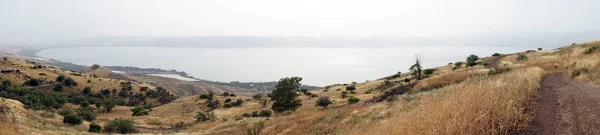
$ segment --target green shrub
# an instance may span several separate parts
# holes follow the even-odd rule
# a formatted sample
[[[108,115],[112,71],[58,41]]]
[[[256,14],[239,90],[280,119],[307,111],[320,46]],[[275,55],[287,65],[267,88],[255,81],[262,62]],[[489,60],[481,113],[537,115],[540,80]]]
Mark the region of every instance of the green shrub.
[[[210,121],[214,121],[214,120],[216,117],[214,113],[215,112],[209,111],[199,111],[195,117],[196,118],[196,122],[203,122]]]
[[[70,115],[65,115],[63,121],[63,123],[72,125],[75,126],[73,125],[78,125],[82,123],[83,121],[84,120],[80,117],[72,114],[68,114]]]
[[[241,116],[246,117],[271,117],[272,115],[272,111],[268,109],[261,109],[263,110],[255,111],[254,111],[250,113],[245,113]]]
[[[596,46],[593,46],[588,48],[583,52],[586,54],[590,54],[599,47]]]
[[[349,85],[351,86],[347,86],[345,89],[349,91],[351,91],[356,90],[356,86],[354,85]]]
[[[337,89],[335,90],[337,91],[341,91],[343,89],[339,88]]]
[[[523,61],[528,59],[528,57],[522,53],[519,53],[516,59],[518,61]]]
[[[487,74],[489,75],[493,75],[500,74],[510,71],[510,68],[506,68],[494,67],[493,69],[489,70]]]
[[[411,81],[409,78],[405,78],[404,81],[405,82],[407,83]]]
[[[499,53],[496,53],[492,54],[492,56],[500,56],[500,54]]]
[[[130,110],[132,112],[132,116],[139,116],[148,115],[149,113],[149,111],[144,109],[143,107],[135,107]]]
[[[313,93],[311,93],[310,97],[318,97],[318,95]]]
[[[316,106],[321,106],[325,108],[329,105],[333,103],[332,102],[329,98],[330,97],[320,97],[316,102]]]
[[[427,76],[428,76],[435,72],[436,69],[430,68],[432,69],[427,69],[423,70],[424,75]]]
[[[488,66],[490,64],[487,62],[483,62],[482,66],[483,65],[484,66]]]
[[[463,63],[464,62],[456,62],[454,63],[455,67],[461,67]]]
[[[347,99],[350,104],[353,104],[359,102],[360,99],[359,99],[355,97],[351,96],[351,97]]]
[[[342,98],[346,98],[348,93],[347,91],[342,91],[341,96]]]
[[[77,86],[78,84],[76,81],[71,78],[68,78],[64,80],[64,85],[69,87],[73,86]]]
[[[131,120],[119,118],[118,119],[110,120],[105,126],[103,131],[110,134],[113,133],[127,134],[128,133],[136,133],[137,131],[136,127],[134,126],[135,122]]]
[[[96,116],[95,118],[96,115],[91,108],[79,108],[78,110],[77,108],[76,115],[82,118],[87,121],[90,121],[95,120]]]
[[[56,84],[54,88],[52,89],[57,92],[62,92],[64,89],[62,84]]]
[[[40,73],[38,75],[42,76],[46,76],[48,75],[44,73]]]
[[[73,114],[73,111],[68,109],[65,109],[58,111],[58,114],[64,116],[68,115]]]
[[[102,126],[96,123],[91,123],[89,126],[88,132],[92,132],[97,133],[101,131],[102,130]]]
[[[571,77],[574,78],[582,74],[582,73],[586,73],[589,72],[589,69],[584,67],[585,68],[577,68],[572,71],[572,73]]]
[[[227,103],[232,101],[230,100],[232,99],[228,98],[227,99],[226,98],[224,102]]]
[[[31,79],[27,81],[26,84],[30,86],[37,86],[41,84],[41,80],[37,79]]]
[[[200,94],[199,97],[201,99],[207,99],[208,98],[208,94]]]
[[[4,80],[3,82],[2,80],[2,85],[5,86],[11,86],[12,84],[10,80]]]
[[[267,109],[264,109],[260,111],[260,115],[258,116],[267,117],[271,117],[272,115],[272,111]]]
[[[57,82],[61,82],[67,78],[63,75],[59,75],[56,79]]]

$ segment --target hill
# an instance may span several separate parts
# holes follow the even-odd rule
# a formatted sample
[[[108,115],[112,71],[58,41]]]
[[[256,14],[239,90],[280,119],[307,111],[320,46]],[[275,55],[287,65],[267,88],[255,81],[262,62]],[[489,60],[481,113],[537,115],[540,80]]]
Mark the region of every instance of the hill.
[[[512,54],[492,54],[488,57],[465,56],[469,60],[456,62],[429,69],[422,69],[422,72],[397,74],[372,81],[333,85],[308,91],[298,91],[301,106],[296,111],[274,112],[270,109],[274,102],[267,94],[251,96],[224,94],[192,96],[182,97],[167,103],[149,107],[147,115],[133,116],[134,106],[115,106],[111,112],[98,112],[95,119],[77,126],[70,126],[57,121],[63,117],[43,118],[41,113],[56,113],[51,110],[36,111],[16,100],[7,99],[10,108],[22,119],[0,128],[10,134],[34,133],[85,134],[89,123],[98,123],[103,126],[119,118],[131,119],[140,133],[161,134],[179,133],[184,134],[519,134],[536,133],[534,128],[543,128],[531,123],[538,117],[547,115],[539,112],[549,111],[535,106],[540,99],[545,99],[546,88],[554,88],[545,81],[557,73],[564,74],[566,85],[581,88],[600,87],[598,67],[600,63],[600,42],[594,41],[580,44],[575,44],[551,50],[526,50]],[[8,79],[19,84],[25,83],[27,76],[49,80],[65,73],[76,80],[85,82],[89,75],[73,76],[70,71],[61,71],[53,72],[54,68],[42,69],[32,69],[33,64],[9,58],[3,65],[3,69],[12,68],[22,70],[21,74],[14,73],[2,74],[2,80]],[[120,83],[107,82],[93,83],[89,87],[108,86],[119,87]],[[139,88],[146,86],[150,89],[158,89],[155,84],[137,83],[132,82],[132,87]],[[326,107],[317,106],[317,102],[323,97],[327,97],[333,102]],[[50,127],[62,128],[43,128],[27,122],[50,121]],[[76,109],[83,108],[70,102],[55,110]],[[1,123],[10,123],[11,113],[4,113]],[[33,89],[48,90],[43,86],[51,84],[46,82],[37,87],[23,86]],[[78,86],[65,91],[75,93],[84,87]],[[587,112],[579,115],[583,117],[596,115],[597,112]],[[24,130],[16,130],[15,126],[25,126]],[[43,72],[49,74],[45,76],[35,75]],[[581,105],[568,104],[576,108]]]

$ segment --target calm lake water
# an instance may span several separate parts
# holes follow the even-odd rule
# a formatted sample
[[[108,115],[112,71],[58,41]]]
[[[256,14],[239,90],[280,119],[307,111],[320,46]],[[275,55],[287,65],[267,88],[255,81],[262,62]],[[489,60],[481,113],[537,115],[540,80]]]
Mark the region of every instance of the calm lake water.
[[[424,59],[424,67],[429,68],[444,65],[450,62],[463,61],[470,54],[475,54],[480,56],[488,56],[494,53],[511,53],[535,48],[527,47],[451,46],[407,46],[391,48],[226,48],[222,49],[208,48],[160,47],[81,47],[49,49],[38,52],[38,56],[84,65],[96,64],[118,66],[131,66],[149,68],[173,69],[186,72],[197,78],[218,81],[241,81],[245,82],[272,81],[278,80],[282,77],[293,76],[303,77],[303,84],[322,86],[337,83],[350,83],[354,81],[359,82],[377,79],[400,71],[407,72],[409,67],[413,62],[416,54],[420,54]]]

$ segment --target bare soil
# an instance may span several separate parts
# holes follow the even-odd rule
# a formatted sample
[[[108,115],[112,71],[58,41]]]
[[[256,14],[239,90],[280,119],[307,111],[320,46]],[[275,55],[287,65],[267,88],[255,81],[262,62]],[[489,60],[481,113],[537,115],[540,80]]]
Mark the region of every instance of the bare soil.
[[[542,80],[542,86],[538,94],[538,98],[536,102],[533,106],[533,119],[530,123],[530,127],[526,131],[520,134],[533,135],[565,135],[600,134],[600,90],[591,84],[583,82],[578,82],[570,80],[567,73],[561,72],[552,72]]]

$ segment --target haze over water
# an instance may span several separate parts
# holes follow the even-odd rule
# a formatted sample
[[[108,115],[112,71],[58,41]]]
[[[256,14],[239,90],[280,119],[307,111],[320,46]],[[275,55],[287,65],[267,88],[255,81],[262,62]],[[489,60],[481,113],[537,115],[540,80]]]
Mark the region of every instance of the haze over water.
[[[361,82],[367,80],[373,80],[396,73],[398,71],[407,72],[408,67],[413,63],[415,54],[420,54],[424,59],[424,68],[429,68],[446,65],[450,62],[463,61],[470,54],[475,54],[481,56],[488,56],[494,53],[511,53],[535,48],[527,47],[453,46],[405,46],[389,48],[229,48],[221,49],[209,48],[157,47],[79,47],[47,49],[38,53],[39,56],[77,64],[88,65],[96,64],[118,66],[131,66],[147,68],[175,69],[180,71],[184,71],[193,76],[202,79],[227,82],[232,81],[252,82],[267,81],[275,81],[288,76],[302,76],[304,84],[321,86],[338,83]]]

